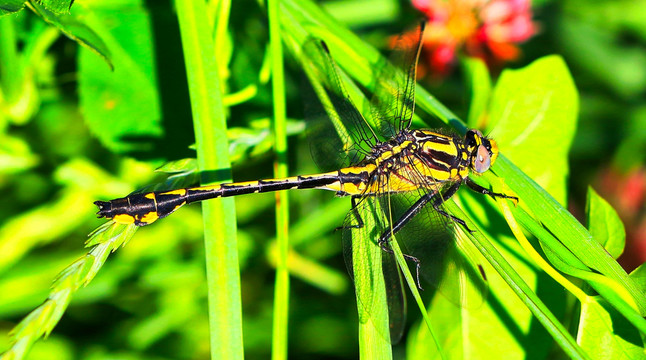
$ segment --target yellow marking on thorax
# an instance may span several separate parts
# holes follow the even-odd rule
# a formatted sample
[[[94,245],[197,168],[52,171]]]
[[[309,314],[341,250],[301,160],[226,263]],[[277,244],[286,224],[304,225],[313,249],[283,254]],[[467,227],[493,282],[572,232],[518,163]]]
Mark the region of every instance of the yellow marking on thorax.
[[[434,179],[435,180],[442,181],[446,180],[450,178],[450,173],[446,171],[439,170],[431,168],[417,159],[408,165],[415,170],[415,172],[420,174],[425,177]]]
[[[150,192],[152,193],[148,193],[143,196],[146,198],[151,199],[156,202],[156,197],[154,192]]]
[[[392,149],[383,153],[375,160],[375,164],[379,164],[399,154],[404,150],[408,148],[412,143],[412,142],[407,140],[398,145],[391,148]]]
[[[428,148],[436,151],[440,151],[448,154],[452,156],[456,156],[458,155],[458,151],[457,147],[454,142],[452,142],[448,144],[442,144],[430,141],[427,141],[423,143],[423,148]]]

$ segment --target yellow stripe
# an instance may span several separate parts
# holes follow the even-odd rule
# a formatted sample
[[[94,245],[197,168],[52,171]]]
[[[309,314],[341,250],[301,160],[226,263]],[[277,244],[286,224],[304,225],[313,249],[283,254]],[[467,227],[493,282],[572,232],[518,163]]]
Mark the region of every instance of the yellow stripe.
[[[442,144],[430,141],[426,141],[423,145],[423,149],[431,149],[436,151],[440,151],[448,154],[451,156],[456,156],[458,155],[457,150],[457,146],[456,148],[455,143],[451,142],[450,144]]]
[[[194,191],[202,191],[219,190],[221,189],[221,185],[219,184],[217,185],[210,185],[192,188],[190,188],[187,190]]]
[[[159,194],[162,195],[176,195],[185,196],[186,194],[186,189],[176,189],[178,190],[173,190],[161,193]]]
[[[140,222],[147,224],[149,224],[157,220],[159,217],[157,213],[157,212],[152,211],[154,212],[150,212],[144,215],[140,218]]]
[[[349,167],[340,169],[338,172],[342,174],[359,174],[363,172],[365,172],[369,173],[375,170],[377,166],[376,165],[371,163],[364,166]],[[334,172],[332,173],[327,173],[331,175],[336,175]]]
[[[113,217],[114,222],[121,224],[131,224],[135,222],[135,218],[133,216],[126,214],[118,214]]]

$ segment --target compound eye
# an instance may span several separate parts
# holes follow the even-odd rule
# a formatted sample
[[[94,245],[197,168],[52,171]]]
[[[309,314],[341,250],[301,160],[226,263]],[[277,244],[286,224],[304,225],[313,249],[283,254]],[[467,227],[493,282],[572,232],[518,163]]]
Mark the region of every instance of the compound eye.
[[[488,151],[484,145],[480,145],[477,150],[476,157],[473,162],[474,170],[478,173],[483,173],[487,171],[491,165],[491,157]]]

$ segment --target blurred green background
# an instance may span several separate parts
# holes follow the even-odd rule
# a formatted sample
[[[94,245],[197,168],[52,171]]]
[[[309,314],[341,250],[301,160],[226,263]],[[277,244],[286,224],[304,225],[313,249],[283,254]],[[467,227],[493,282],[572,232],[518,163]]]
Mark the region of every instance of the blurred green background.
[[[66,37],[28,9],[0,17],[0,204],[0,352],[9,342],[8,331],[46,298],[51,282],[59,272],[87,251],[82,247],[89,233],[105,221],[96,218],[92,201],[119,197],[165,178],[154,169],[168,162],[194,157],[191,113],[177,20],[171,2],[107,1],[76,1],[71,12],[100,36],[113,61],[114,73],[103,58]],[[532,3],[537,34],[521,46],[522,56],[503,67],[517,68],[547,54],[561,54],[571,70],[581,97],[579,125],[570,155],[569,209],[577,216],[584,214],[585,194],[590,184],[615,206],[626,225],[628,245],[620,261],[629,271],[646,260],[646,218],[644,210],[646,134],[646,1],[545,1]],[[138,231],[133,240],[113,255],[92,283],[80,291],[48,340],[37,343],[29,357],[33,359],[203,359],[209,355],[207,309],[200,205],[193,205],[158,223]],[[341,225],[350,202],[326,192],[302,191],[290,197],[291,242],[294,247],[290,304],[290,358],[357,358],[356,312],[351,281],[346,274],[337,226]],[[256,1],[242,0],[232,3],[228,42],[221,51],[231,57],[222,80],[229,104],[228,127],[235,180],[251,180],[272,177],[271,133],[268,129],[272,109],[271,90],[264,65],[268,32],[265,9]],[[241,266],[245,356],[252,359],[270,356],[274,268],[274,194],[261,194],[236,197]],[[421,16],[408,1],[382,0],[320,1],[330,14],[369,42],[385,50],[390,37],[412,27]],[[301,74],[295,60],[286,55],[291,174],[315,173],[302,123]],[[460,117],[467,118],[470,98],[462,68],[457,64],[442,77],[427,76],[419,82]],[[503,65],[491,69],[495,78]]]

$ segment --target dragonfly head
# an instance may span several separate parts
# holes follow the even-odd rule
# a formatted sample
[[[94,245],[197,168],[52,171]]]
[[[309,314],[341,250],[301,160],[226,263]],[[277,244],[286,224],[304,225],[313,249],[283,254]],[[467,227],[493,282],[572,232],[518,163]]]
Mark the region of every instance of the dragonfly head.
[[[471,155],[471,162],[470,167],[478,173],[485,173],[495,161],[498,155],[498,148],[496,143],[494,140],[486,138],[479,130],[472,130],[467,131],[466,138],[466,146],[468,151]]]

